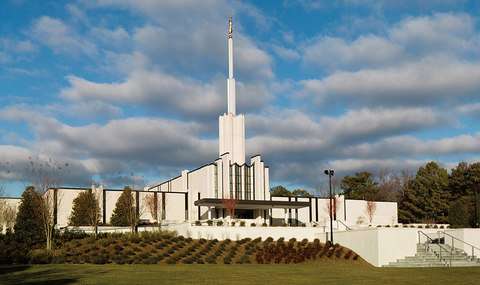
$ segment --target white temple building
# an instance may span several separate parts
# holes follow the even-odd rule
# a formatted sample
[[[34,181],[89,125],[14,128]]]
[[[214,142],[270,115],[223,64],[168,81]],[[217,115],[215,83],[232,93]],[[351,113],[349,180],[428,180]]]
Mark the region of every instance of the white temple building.
[[[262,160],[260,155],[252,156],[249,164],[245,162],[245,115],[236,113],[236,93],[234,73],[232,23],[230,18],[230,27],[228,41],[228,50],[229,72],[227,82],[227,112],[219,117],[219,158],[214,162],[190,171],[184,170],[180,176],[149,188],[148,191],[156,191],[160,193],[169,193],[174,192],[187,193],[185,204],[186,220],[197,220],[217,218],[224,218],[227,214],[222,203],[222,198],[239,199],[235,210],[237,218],[254,219],[267,219],[271,216],[270,209],[277,207],[306,207],[307,204],[284,201],[271,201],[269,183],[269,169]],[[161,194],[167,199],[168,194]]]
[[[283,224],[325,227],[329,219],[327,198],[274,197],[270,196],[269,169],[258,155],[252,156],[247,164],[245,157],[245,115],[236,113],[236,96],[234,72],[232,25],[230,17],[230,25],[228,41],[228,56],[229,70],[227,82],[227,112],[219,117],[219,157],[213,162],[190,171],[185,170],[178,176],[156,185],[140,190],[133,190],[140,220],[144,223],[154,222],[157,218],[167,223],[179,223],[234,218],[261,225]],[[81,191],[92,190],[98,199],[101,212],[101,224],[108,225],[116,203],[122,191],[117,189],[104,189],[102,185],[98,186],[93,185],[87,188],[63,188],[49,189],[47,194],[53,197],[55,221],[58,229],[69,224],[73,201]],[[345,199],[341,196],[337,196],[338,206],[334,218],[340,226],[351,226],[368,219],[365,211],[366,201]],[[377,202],[377,209],[370,224],[397,224],[397,202]],[[235,209],[235,217],[230,217],[221,199],[238,199]],[[146,210],[146,196],[154,196],[155,208],[154,214]],[[10,198],[11,202],[18,206],[20,199]]]

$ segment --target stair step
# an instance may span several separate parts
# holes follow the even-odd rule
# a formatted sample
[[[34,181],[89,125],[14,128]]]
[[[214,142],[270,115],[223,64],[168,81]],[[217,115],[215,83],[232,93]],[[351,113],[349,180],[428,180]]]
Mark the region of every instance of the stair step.
[[[457,249],[453,249],[447,245],[442,245],[442,247],[436,244],[429,244],[429,250],[426,250],[424,246],[420,244],[417,244],[417,253],[413,256],[408,256],[403,259],[399,259],[395,262],[391,262],[383,267],[445,267],[450,265],[450,260],[452,267],[459,267],[480,266],[480,259],[469,257],[464,251]],[[449,251],[448,253],[444,252],[446,247]],[[441,253],[443,261],[440,261],[440,253]]]

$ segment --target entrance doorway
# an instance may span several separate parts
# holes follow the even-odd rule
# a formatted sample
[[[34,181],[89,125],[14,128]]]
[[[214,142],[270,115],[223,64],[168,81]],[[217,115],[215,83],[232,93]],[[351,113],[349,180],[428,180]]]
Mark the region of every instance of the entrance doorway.
[[[239,210],[235,210],[235,216],[240,219],[253,219],[253,210],[241,209],[237,209]]]

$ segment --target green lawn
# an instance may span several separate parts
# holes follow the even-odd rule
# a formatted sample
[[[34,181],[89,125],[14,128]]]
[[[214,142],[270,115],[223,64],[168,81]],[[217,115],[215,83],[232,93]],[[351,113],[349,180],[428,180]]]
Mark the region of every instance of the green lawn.
[[[167,265],[81,265],[64,264],[62,265],[0,266],[0,284],[17,284],[21,283],[40,284],[68,284],[72,283],[93,284],[269,284],[388,284],[480,284],[480,268],[423,268],[419,269],[358,267],[352,266],[327,266],[307,264],[290,265]]]

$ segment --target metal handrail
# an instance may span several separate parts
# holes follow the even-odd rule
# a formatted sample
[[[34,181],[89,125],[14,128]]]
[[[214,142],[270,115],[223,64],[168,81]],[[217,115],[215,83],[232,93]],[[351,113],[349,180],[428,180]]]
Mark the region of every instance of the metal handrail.
[[[452,255],[451,251],[448,250],[441,246],[440,243],[439,238],[436,242],[426,234],[424,232],[420,231],[418,231],[418,240],[420,244],[420,234],[423,234],[427,239],[427,241],[424,245],[427,251],[431,250],[429,244],[437,244],[440,249],[439,254],[438,256],[434,249],[432,249],[433,253],[441,260],[439,261],[445,262],[445,264],[450,266],[451,268],[452,262]],[[449,264],[447,264],[446,258],[442,257],[442,250],[449,254]]]
[[[344,227],[348,230],[352,230],[352,228],[351,228],[344,223],[340,220],[336,220],[337,222],[338,224],[338,222],[342,224],[344,226],[346,226]]]
[[[455,248],[454,245],[454,240],[456,240],[466,245],[471,247],[472,253],[472,260],[476,259],[475,258],[475,254],[474,253],[475,249],[479,251],[480,251],[480,248],[476,247],[475,246],[464,241],[459,239],[460,238],[455,237],[450,234],[449,234],[444,231],[440,231],[437,233],[442,233],[445,235],[443,236],[448,236],[452,238],[452,246],[451,244],[452,249]],[[444,243],[447,244],[446,241],[446,239],[444,239]]]

